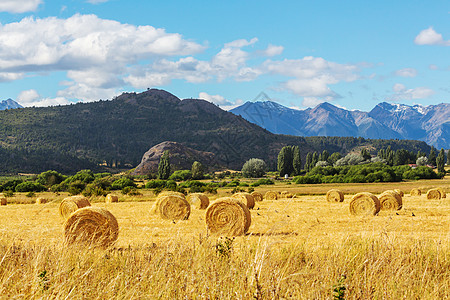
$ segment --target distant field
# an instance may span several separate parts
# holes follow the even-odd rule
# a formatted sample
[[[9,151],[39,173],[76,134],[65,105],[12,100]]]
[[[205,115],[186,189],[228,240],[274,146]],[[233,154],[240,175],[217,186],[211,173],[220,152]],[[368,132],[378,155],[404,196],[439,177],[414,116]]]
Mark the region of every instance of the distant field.
[[[106,208],[116,216],[120,229],[119,238],[114,248],[104,251],[62,247],[63,220],[58,213],[58,203],[64,196],[45,193],[53,202],[42,205],[9,204],[0,208],[0,299],[21,298],[60,298],[191,299],[331,299],[339,291],[345,291],[346,299],[450,299],[450,196],[440,200],[427,200],[425,195],[412,197],[408,194],[412,187],[428,188],[440,186],[450,190],[450,177],[443,180],[435,180],[387,184],[301,185],[278,183],[274,186],[257,187],[256,191],[285,190],[298,194],[298,198],[258,202],[251,212],[252,222],[248,235],[230,240],[209,236],[205,224],[205,211],[193,210],[188,221],[167,221],[149,213],[155,198],[151,191],[144,191],[143,197],[127,198],[121,195],[120,202],[107,204],[95,198],[92,205]],[[353,193],[364,191],[377,193],[398,187],[405,192],[402,210],[395,212],[382,211],[378,216],[361,218],[349,214],[349,201]],[[347,194],[343,203],[328,203],[323,195],[330,189],[338,187]],[[18,203],[31,203],[35,200],[18,193],[13,199]],[[227,195],[231,189],[221,189],[211,199]]]

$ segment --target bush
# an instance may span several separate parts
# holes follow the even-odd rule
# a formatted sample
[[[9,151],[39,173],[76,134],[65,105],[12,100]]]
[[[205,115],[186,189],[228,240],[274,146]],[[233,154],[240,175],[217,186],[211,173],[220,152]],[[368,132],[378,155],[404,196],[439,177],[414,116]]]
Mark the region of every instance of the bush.
[[[40,183],[29,181],[18,184],[15,188],[15,191],[18,192],[41,192],[47,189]]]
[[[256,178],[264,176],[264,175],[267,170],[267,166],[265,162],[261,159],[256,158],[252,158],[247,161],[244,164],[241,171],[243,176],[249,178]]]
[[[135,187],[129,186],[125,186],[121,191],[121,192],[123,195],[134,196],[138,196],[142,195]]]
[[[188,180],[192,178],[192,172],[189,170],[177,170],[168,178],[171,180],[180,181],[184,181]]]
[[[155,179],[146,183],[145,188],[149,189],[160,188],[164,188],[166,185],[166,180]]]
[[[126,187],[136,187],[136,185],[132,179],[126,177],[122,177],[114,181],[111,185],[111,189],[114,190],[121,190]]]
[[[50,170],[43,172],[37,176],[36,182],[37,182],[47,187],[50,187],[56,184],[60,183],[66,179],[66,176],[65,176],[61,174],[56,171],[55,171]]]
[[[262,178],[250,184],[251,187],[257,187],[261,185],[273,185],[274,183],[274,181],[268,178]]]
[[[105,196],[107,195],[107,191],[104,190],[101,185],[96,184],[94,183],[90,183],[92,184],[87,184],[85,188],[82,192],[82,193],[85,197],[96,196]]]
[[[10,190],[11,191],[15,191],[16,186],[24,181],[19,179],[13,179],[15,180],[10,180],[3,183],[0,187],[0,191],[6,191]]]

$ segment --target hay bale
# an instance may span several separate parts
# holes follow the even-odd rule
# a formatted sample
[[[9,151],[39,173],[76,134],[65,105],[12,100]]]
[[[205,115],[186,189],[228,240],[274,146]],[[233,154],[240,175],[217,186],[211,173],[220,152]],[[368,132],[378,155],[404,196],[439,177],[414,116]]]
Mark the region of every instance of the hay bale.
[[[105,202],[108,203],[115,203],[119,202],[118,200],[118,196],[116,195],[108,194],[105,199]]]
[[[267,191],[264,196],[264,199],[269,200],[277,200],[278,198],[278,193],[273,191]]]
[[[394,191],[398,193],[401,197],[404,197],[404,192],[399,189],[394,189]]]
[[[7,199],[5,197],[1,197],[0,199],[0,203],[3,207],[3,205],[7,205]]]
[[[244,235],[248,230],[251,224],[251,215],[249,209],[245,204],[230,197],[218,198],[212,205],[211,203],[206,212],[206,223],[207,227],[212,234],[216,234],[228,236],[237,236]]]
[[[252,195],[248,193],[236,193],[232,195],[231,194],[231,198],[239,201],[245,204],[248,208],[249,209],[253,209],[255,205],[255,201]]]
[[[198,209],[206,209],[209,205],[209,197],[202,193],[192,193],[187,195],[186,199],[189,203],[192,207],[193,206]]]
[[[39,197],[37,198],[35,203],[38,204],[43,204],[48,203],[48,199],[47,199],[43,197]]]
[[[162,219],[179,220],[188,220],[190,213],[190,205],[188,201],[184,198],[178,195],[173,194],[171,195],[165,195],[158,198],[156,206],[157,206],[157,211]]]
[[[441,194],[441,198],[446,198],[446,194],[443,188],[439,187],[437,188],[436,188],[440,193]]]
[[[107,247],[111,245],[117,240],[119,232],[118,224],[116,219],[110,212],[105,209],[97,207],[84,207],[73,212],[66,221],[64,225],[64,233],[66,245],[79,244],[85,244],[93,246]]]
[[[421,196],[421,194],[422,194],[420,189],[416,188],[413,188],[410,192],[410,196]]]
[[[263,195],[260,193],[255,191],[250,194],[253,196],[253,197],[255,201],[255,202],[259,202],[263,201]]]
[[[181,197],[185,199],[186,197],[183,193],[174,191],[163,191],[159,193],[157,197],[158,198],[169,195],[176,195]]]
[[[388,190],[384,192],[378,197],[381,205],[381,210],[400,210],[402,207],[402,198],[399,193],[398,193],[394,190]]]
[[[67,197],[63,199],[59,206],[59,212],[62,217],[66,219],[72,213],[78,209],[89,206],[91,206],[91,205],[88,199],[83,196],[77,195],[78,196],[73,196]]]
[[[281,199],[279,198],[284,199],[293,198],[294,196],[293,194],[287,191],[281,191],[279,194],[278,200],[279,199]]]
[[[437,200],[441,199],[441,194],[439,190],[437,189],[430,189],[427,193],[427,199],[432,200]]]
[[[366,192],[358,193],[352,197],[349,208],[352,215],[362,216],[375,215],[379,213],[381,207],[379,199],[374,195],[370,193]]]
[[[337,189],[330,189],[326,194],[326,200],[329,202],[343,202],[344,200],[344,196],[343,192]]]

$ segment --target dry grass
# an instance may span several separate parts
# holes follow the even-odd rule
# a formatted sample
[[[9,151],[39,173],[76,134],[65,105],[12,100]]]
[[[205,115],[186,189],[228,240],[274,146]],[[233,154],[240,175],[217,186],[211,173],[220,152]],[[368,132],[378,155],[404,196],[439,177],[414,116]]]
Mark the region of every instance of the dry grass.
[[[92,200],[92,206],[106,208],[117,218],[120,234],[116,244],[108,250],[92,250],[64,247],[63,221],[58,212],[59,199],[46,196],[51,202],[41,205],[18,205],[10,202],[0,210],[0,299],[83,299],[259,299],[332,299],[334,286],[341,284],[346,287],[346,299],[450,299],[450,199],[428,201],[425,196],[403,196],[403,208],[399,211],[380,211],[379,216],[357,217],[350,215],[349,208],[353,185],[340,186],[345,195],[344,203],[330,203],[325,201],[325,194],[332,185],[316,186],[319,195],[272,201],[257,202],[251,213],[252,220],[248,235],[225,241],[209,235],[205,223],[205,211],[193,210],[188,220],[173,222],[148,213],[155,198],[150,192],[133,202],[128,199],[112,204]],[[370,185],[358,185],[358,191],[371,191],[378,194],[384,190],[396,188],[396,184],[383,184],[380,188]],[[294,193],[305,188],[295,185],[279,188]],[[211,201],[230,194],[228,190],[219,190],[219,194],[211,197]],[[440,181],[429,184],[436,186],[447,186]],[[418,181],[415,186],[428,186]],[[264,188],[257,188],[258,192],[264,193]],[[278,191],[278,186],[268,188]]]

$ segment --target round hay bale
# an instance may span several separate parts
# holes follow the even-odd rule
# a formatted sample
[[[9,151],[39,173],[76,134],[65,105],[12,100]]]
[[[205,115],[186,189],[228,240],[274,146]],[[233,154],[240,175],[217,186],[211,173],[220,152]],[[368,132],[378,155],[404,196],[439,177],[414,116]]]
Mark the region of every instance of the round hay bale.
[[[441,194],[438,189],[430,189],[427,193],[427,199],[432,200],[437,200],[441,199]]]
[[[388,190],[384,192],[378,197],[381,205],[381,210],[400,210],[402,207],[402,198],[399,193],[398,193],[394,190]]]
[[[251,215],[247,206],[243,203],[229,197],[218,198],[212,205],[211,203],[206,212],[206,223],[207,227],[212,234],[216,234],[228,236],[237,236],[244,235],[248,230],[251,224]]]
[[[37,198],[35,203],[38,204],[43,204],[48,203],[48,199],[47,199],[43,197],[39,197]]]
[[[263,195],[260,193],[255,191],[250,194],[253,196],[253,197],[255,201],[255,202],[259,202],[263,201]]]
[[[291,193],[287,191],[283,191],[279,193],[279,198],[284,199],[293,198],[294,195]]]
[[[420,189],[416,188],[413,188],[410,192],[410,196],[421,196],[421,194],[422,194]]]
[[[443,188],[439,187],[437,188],[436,188],[440,193],[441,194],[441,198],[446,198],[446,194]]]
[[[198,209],[206,209],[209,205],[209,197],[202,193],[192,193],[187,195],[186,200],[191,204],[189,205],[193,206]]]
[[[67,197],[63,199],[59,206],[59,212],[62,217],[66,219],[72,213],[78,209],[89,206],[91,206],[91,205],[88,199],[83,196],[82,196],[76,195],[78,196],[73,196]]]
[[[330,189],[326,194],[326,200],[329,202],[343,202],[344,200],[344,196],[343,192],[337,189]]]
[[[181,197],[177,195],[166,195],[159,198],[157,202],[157,210],[159,214],[162,219],[179,220],[188,220],[190,213],[190,204],[186,199]]]
[[[1,197],[0,200],[0,204],[3,205],[7,205],[7,199],[5,197]]]
[[[119,202],[118,200],[118,196],[116,195],[108,194],[105,199],[105,202],[108,203],[115,203]]]
[[[375,215],[379,213],[381,207],[379,199],[374,195],[370,193],[366,192],[358,193],[352,197],[349,208],[352,215],[362,216]]]
[[[183,193],[174,191],[163,191],[159,193],[157,197],[158,198],[169,195],[176,195],[182,197],[184,200],[186,197]]]
[[[264,196],[264,199],[267,200],[277,200],[278,198],[278,193],[273,191],[267,191]]]
[[[255,201],[252,195],[248,193],[236,193],[232,195],[231,194],[231,198],[239,201],[245,204],[248,208],[249,209],[253,209],[255,205]]]
[[[65,242],[67,245],[78,244],[85,244],[94,246],[107,247],[113,244],[117,240],[119,232],[118,224],[116,219],[108,210],[97,207],[84,207],[73,212],[66,221],[64,225],[64,230]]]
[[[404,197],[404,192],[399,189],[394,189],[394,191],[398,193],[401,197]]]

